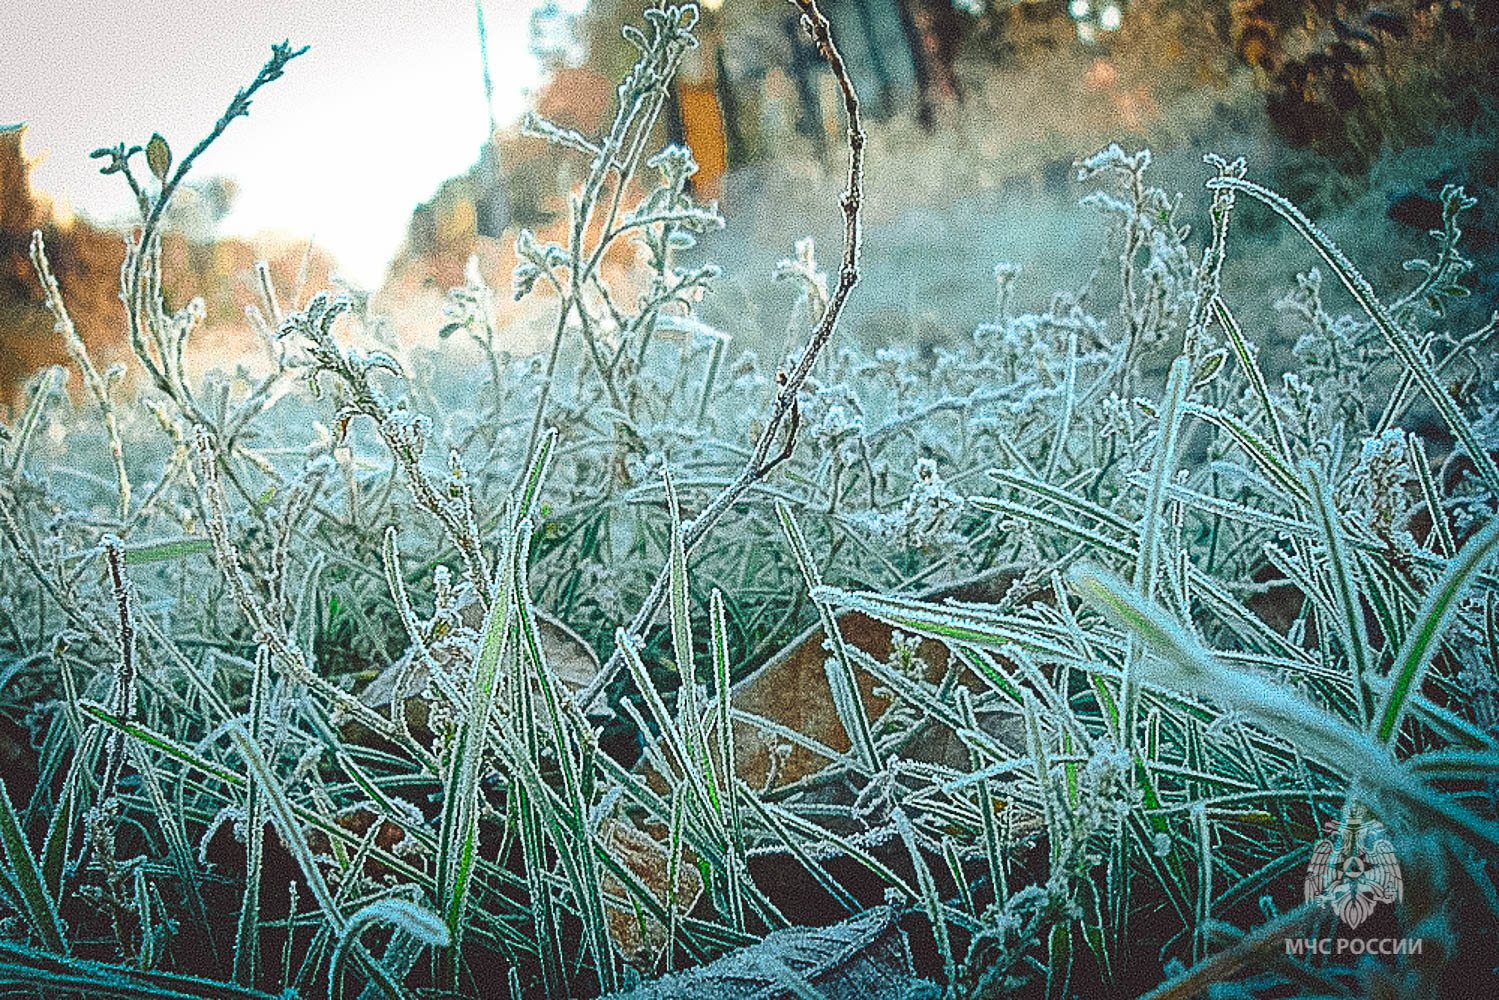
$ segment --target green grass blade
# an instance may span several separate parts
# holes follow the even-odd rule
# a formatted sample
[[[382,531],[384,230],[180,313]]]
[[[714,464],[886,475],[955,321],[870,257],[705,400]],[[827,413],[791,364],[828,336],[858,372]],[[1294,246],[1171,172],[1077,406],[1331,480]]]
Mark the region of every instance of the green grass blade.
[[[1493,781],[1499,774],[1499,752],[1492,750],[1473,750],[1462,748],[1444,748],[1423,753],[1407,759],[1405,763],[1414,771],[1421,774],[1438,775],[1445,779],[1469,782]]]
[[[1019,470],[993,468],[986,470],[986,475],[1005,486],[1032,493],[1116,530],[1132,535],[1137,531],[1137,524],[1090,500],[1066,489],[1034,478]]]
[[[521,558],[530,535],[528,521],[507,534],[499,562],[499,592],[493,595],[482,626],[479,650],[470,675],[468,711],[461,717],[449,751],[437,859],[438,909],[448,924],[454,949],[461,943],[470,883],[478,850],[478,824],[486,733],[499,686],[503,655],[513,644],[513,561]]]
[[[1106,536],[1094,529],[1080,525],[1054,513],[1006,499],[994,497],[969,497],[968,502],[978,509],[1022,519],[1038,527],[1075,537],[1086,544],[1092,551],[1110,554],[1121,559],[1128,559],[1137,553],[1133,546]],[[1133,535],[1134,529],[1132,525],[1130,530]]]
[[[0,903],[20,912],[24,906],[19,888],[14,881],[4,866],[0,866]]]
[[[270,818],[284,847],[297,864],[319,907],[338,933],[342,932],[344,924],[318,862],[307,843],[296,814],[279,781],[262,751],[242,725],[235,723],[229,729],[230,738],[246,767],[248,780],[264,795]]]
[[[246,875],[236,929],[233,963],[234,979],[252,988],[258,979],[260,968],[260,901],[264,856],[264,818],[261,793],[256,785],[252,784],[245,789],[244,805],[246,832]],[[249,703],[250,736],[259,740],[263,733],[264,706],[270,671],[270,652],[263,644],[256,653]]]
[[[139,743],[131,742],[125,745],[130,760],[137,773],[157,821],[157,827],[167,844],[168,852],[186,896],[192,919],[206,925],[208,921],[207,909],[201,893],[199,873],[193,851],[189,844],[183,814],[170,805],[153,761],[147,751]]]
[[[60,898],[63,876],[69,853],[74,817],[79,813],[78,800],[83,793],[83,775],[94,759],[102,731],[92,726],[85,734],[81,745],[75,748],[43,846],[40,865],[45,885],[55,898]]]
[[[98,704],[84,700],[79,702],[79,711],[107,726],[144,743],[160,752],[234,788],[245,788],[250,784],[244,775],[224,765],[214,762],[143,725],[120,719]],[[292,803],[292,809],[300,822],[318,830],[333,840],[345,845],[358,845],[360,839],[346,828],[314,810]],[[374,859],[406,878],[426,885],[432,879],[418,867],[388,851],[378,850],[373,853]],[[410,830],[420,844],[425,836],[421,830]]]
[[[1362,591],[1356,563],[1348,550],[1330,486],[1318,468],[1308,461],[1303,467],[1315,504],[1328,564],[1327,568],[1337,602],[1337,614],[1333,619],[1339,624],[1338,634],[1350,667],[1357,718],[1361,728],[1367,728],[1374,711],[1367,681],[1371,671],[1369,642],[1359,595]]]
[[[1026,736],[1036,783],[1051,856],[1051,864],[1057,864],[1067,834],[1061,824],[1061,811],[1056,788],[1051,776],[1049,758],[1045,744],[1045,736],[1041,725],[1036,697],[1027,691],[1024,703],[1024,717],[1026,724]]]
[[[1071,924],[1058,922],[1051,927],[1048,936],[1048,961],[1046,975],[1045,995],[1048,1000],[1061,1000],[1068,996],[1068,989],[1074,956],[1072,943]]]
[[[55,901],[47,889],[45,880],[27,841],[3,780],[0,780],[0,843],[23,915],[45,948],[55,954],[66,954],[68,950],[66,935]]]
[[[1190,367],[1187,357],[1176,358],[1171,367],[1160,410],[1159,424],[1150,469],[1150,480],[1143,517],[1140,524],[1140,543],[1133,581],[1136,588],[1150,598],[1154,595],[1157,572],[1162,515],[1166,489],[1175,471],[1180,411],[1185,396]],[[1129,720],[1129,712],[1126,707],[1126,725]]]
[[[613,950],[609,943],[601,876],[591,844],[587,788],[583,784],[588,764],[578,762],[580,735],[589,731],[576,705],[563,691],[546,660],[531,601],[525,564],[516,558],[512,588],[516,609],[516,621],[524,656],[517,659],[514,680],[528,712],[536,705],[530,694],[533,687],[541,693],[552,744],[553,759],[558,763],[561,776],[561,790],[551,788],[538,773],[535,747],[540,748],[542,737],[529,742],[502,722],[498,723],[501,751],[510,760],[510,771],[529,785],[527,799],[547,825],[557,856],[562,862],[598,972],[600,990],[607,994],[619,988]],[[528,661],[535,666],[534,679],[520,669]]]
[[[1226,432],[1255,463],[1272,484],[1281,488],[1303,505],[1311,503],[1304,486],[1287,460],[1283,459],[1276,449],[1239,417],[1224,410],[1194,401],[1188,401],[1183,404],[1183,412],[1208,422]]]
[[[747,794],[745,800],[752,812],[756,813],[769,834],[780,842],[786,850],[821,886],[835,900],[850,914],[858,912],[861,907],[857,899],[832,875],[807,852],[800,839],[794,835],[791,822],[792,815],[761,801],[758,796]]]
[[[1308,758],[1348,778],[1359,781],[1370,791],[1388,795],[1419,817],[1424,825],[1440,825],[1485,851],[1499,852],[1499,824],[1479,817],[1450,798],[1419,781],[1367,735],[1274,682],[1226,666],[1154,604],[1113,577],[1097,570],[1078,569],[1070,576],[1073,587],[1115,625],[1139,635],[1156,657],[1142,659],[1142,681],[1209,699],[1240,713],[1265,731],[1296,748]]]
[[[713,809],[712,800],[701,770],[694,765],[679,724],[668,710],[645,665],[634,642],[621,628],[616,631],[616,643],[648,711],[658,726],[661,739],[669,750],[687,783],[697,798],[716,838],[724,833],[717,809]],[[670,779],[670,774],[662,776]]]
[[[1006,882],[1004,852],[999,838],[995,812],[995,800],[986,777],[977,780],[977,810],[980,815],[985,862],[988,870],[992,891],[996,900],[1002,898]],[[978,722],[972,706],[971,694],[965,686],[957,689],[958,708],[966,727],[971,730],[978,730]],[[976,751],[970,748],[970,773],[979,771],[980,762]]]
[[[527,471],[520,500],[514,515],[519,518],[535,518],[537,502],[546,477],[558,435],[557,428],[551,428],[543,436],[538,445],[535,457]]]
[[[1233,351],[1247,380],[1260,404],[1274,437],[1281,458],[1289,461],[1293,455],[1264,375],[1259,365],[1255,347],[1245,336],[1237,320],[1220,297],[1214,297],[1212,304],[1213,311],[1226,333]]]
[[[1048,453],[1044,478],[1048,483],[1053,479],[1058,468],[1070,432],[1076,398],[1076,388],[1078,336],[1074,330],[1068,337],[1067,365],[1061,393],[1062,412],[1058,420],[1052,445]]]
[[[950,991],[957,981],[957,963],[955,958],[942,903],[931,871],[920,849],[914,828],[905,811],[897,805],[892,812],[892,819],[911,859],[921,893],[921,898],[933,931],[939,954],[942,958],[945,976]]]
[[[972,645],[1002,653],[1013,645],[1060,662],[1075,662],[1080,659],[1075,651],[1055,640],[1040,636],[1042,623],[961,606],[940,605],[908,598],[861,592],[855,593],[824,584],[811,594],[814,600],[855,610],[900,628],[947,642]]]
[[[1464,546],[1432,588],[1396,656],[1390,674],[1391,684],[1379,711],[1374,736],[1379,743],[1388,744],[1393,738],[1412,695],[1419,690],[1421,678],[1437,650],[1442,632],[1456,611],[1462,595],[1499,546],[1499,518],[1486,526]]]
[[[565,799],[545,781],[523,739],[501,721],[501,757],[522,787],[522,808],[528,811],[523,847],[527,853],[527,879],[532,881],[532,906],[552,905],[542,874],[548,870],[550,853],[560,860],[575,914],[582,923],[586,945],[576,949],[578,953],[592,951],[602,993],[613,993],[618,985],[613,950],[609,941],[602,883],[586,809],[580,795]],[[561,961],[549,963],[561,969]],[[551,852],[545,846],[549,840]]]
[[[31,442],[39,425],[41,415],[53,395],[65,383],[66,371],[59,366],[52,366],[35,379],[33,393],[17,425],[10,448],[10,470],[12,477],[23,468]]]
[[[821,579],[807,542],[788,506],[777,500],[775,507],[785,537],[808,590],[817,606],[826,640],[831,646],[831,659],[825,665],[836,712],[849,739],[853,756],[867,773],[874,774],[882,768],[864,708],[852,662],[838,623],[826,602],[816,596],[821,589]]]
[[[674,659],[680,681],[677,702],[677,716],[688,758],[682,762],[684,767],[700,768],[704,774],[704,783],[712,806],[723,818],[723,811],[711,763],[698,702],[698,682],[694,652],[689,595],[689,578],[681,512],[675,488],[669,472],[663,475],[670,519],[668,586],[668,607]]]
[[[160,753],[189,765],[207,775],[236,787],[245,787],[246,781],[245,776],[225,765],[211,761],[194,750],[183,746],[170,738],[139,723],[121,719],[99,704],[86,700],[79,700],[78,707],[80,712],[145,744]]]
[[[1173,361],[1162,401],[1144,512],[1139,526],[1140,540],[1133,578],[1134,586],[1149,599],[1154,598],[1166,490],[1174,474],[1181,409],[1187,388],[1190,364],[1184,355]],[[1132,640],[1125,657],[1119,697],[1120,704],[1118,740],[1121,746],[1133,754],[1136,750],[1136,725],[1138,710],[1138,682],[1136,667],[1141,652]]]
[[[711,653],[715,691],[716,706],[715,746],[729,822],[730,849],[726,867],[730,914],[736,930],[744,930],[743,895],[740,870],[745,854],[745,840],[737,782],[735,737],[732,719],[731,663],[723,594],[715,587],[710,595]]]
[[[162,561],[179,560],[187,556],[211,551],[211,541],[206,538],[189,537],[185,538],[133,544],[124,547],[124,560],[126,565],[136,565]]]

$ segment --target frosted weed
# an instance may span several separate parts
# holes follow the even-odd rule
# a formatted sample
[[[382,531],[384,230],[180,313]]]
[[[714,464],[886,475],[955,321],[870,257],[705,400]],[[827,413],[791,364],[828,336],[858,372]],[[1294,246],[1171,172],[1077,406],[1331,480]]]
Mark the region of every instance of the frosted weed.
[[[1462,189],[1448,189],[1433,259],[1411,263],[1414,286],[1386,302],[1308,218],[1233,162],[1209,158],[1210,218],[1200,239],[1149,176],[1149,153],[1112,146],[1077,165],[1088,203],[1112,218],[1119,302],[1031,289],[1017,266],[995,268],[995,317],[928,358],[892,345],[866,355],[837,341],[838,314],[858,279],[863,138],[858,101],[817,4],[797,1],[844,94],[850,146],[838,268],[824,273],[811,241],[796,243],[781,272],[798,286],[783,357],[742,356],[696,313],[717,271],[682,261],[695,236],[724,222],[691,194],[692,153],[650,145],[671,78],[695,40],[695,6],[653,6],[625,36],[636,54],[606,133],[588,137],[532,116],[527,129],[587,163],[561,240],[521,232],[511,290],[555,303],[554,337],[537,359],[506,356],[490,289],[475,267],[448,300],[446,344],[480,352],[487,390],[456,404],[409,378],[410,360],[373,346],[346,302],[323,294],[286,313],[268,279],[250,321],[265,326],[274,370],[241,386],[182,363],[199,310],[163,301],[157,233],[164,208],[192,162],[301,51],[284,44],[174,172],[165,145],[99,151],[136,194],[142,216],[122,279],[140,385],[132,395],[76,342],[39,238],[32,259],[89,398],[74,410],[48,371],[4,432],[0,479],[4,704],[33,728],[35,772],[6,777],[0,803],[0,968],[17,989],[54,996],[107,976],[116,995],[259,996],[490,992],[502,980],[519,996],[595,995],[710,959],[817,913],[830,918],[892,900],[932,959],[920,971],[948,996],[1055,995],[1100,988],[1186,995],[1204,980],[1244,975],[1244,990],[1286,988],[1279,938],[1309,933],[1320,911],[1284,891],[1325,819],[1367,814],[1384,821],[1412,862],[1399,926],[1438,941],[1453,963],[1300,969],[1329,992],[1401,982],[1440,991],[1493,936],[1494,700],[1496,650],[1495,401],[1487,328],[1429,334],[1463,286]],[[1267,374],[1221,279],[1236,201],[1267,203],[1320,257],[1281,301],[1302,331],[1294,373]],[[741,681],[806,628],[829,715],[809,732],[746,709]],[[632,239],[645,249],[639,296],[624,302],[600,267]],[[419,694],[369,698],[371,678],[395,664],[424,668]],[[1323,292],[1336,280],[1361,312],[1335,316]],[[1412,434],[1413,414],[1437,418],[1451,438]],[[1483,373],[1473,394],[1446,391],[1463,368]]]

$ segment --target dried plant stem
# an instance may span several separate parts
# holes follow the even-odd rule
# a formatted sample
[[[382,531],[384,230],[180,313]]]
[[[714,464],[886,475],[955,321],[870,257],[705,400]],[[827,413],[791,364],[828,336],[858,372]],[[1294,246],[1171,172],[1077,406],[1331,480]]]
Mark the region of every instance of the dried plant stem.
[[[471,490],[462,476],[456,453],[450,453],[450,476],[445,490],[436,485],[420,465],[426,437],[419,427],[389,405],[373,383],[370,373],[378,367],[400,375],[400,367],[391,357],[378,353],[368,356],[343,351],[333,340],[332,329],[336,319],[352,306],[347,299],[330,299],[322,292],[312,298],[306,310],[287,317],[282,326],[283,333],[294,333],[306,339],[309,350],[320,368],[341,380],[350,397],[339,413],[343,424],[357,414],[369,418],[401,469],[415,503],[434,518],[463,560],[465,572],[484,606],[488,606],[491,571],[482,547]]]
[[[621,84],[615,116],[599,147],[575,133],[568,133],[567,145],[594,156],[589,173],[577,197],[570,201],[570,239],[565,266],[568,274],[565,286],[549,263],[542,273],[561,299],[558,317],[521,468],[530,468],[539,446],[562,342],[566,335],[568,318],[575,310],[590,359],[615,410],[626,409],[614,376],[618,358],[606,362],[582,294],[588,284],[599,286],[598,270],[606,253],[619,237],[641,222],[619,227],[617,222],[624,195],[632,181],[666,99],[666,82],[674,77],[684,51],[671,45],[653,51],[660,61],[649,69],[658,82],[631,97],[627,84],[651,62],[646,53],[627,82]],[[598,240],[590,251],[586,245],[604,189],[612,172],[614,177],[607,215],[600,221]],[[564,133],[552,132],[554,141]]]
[[[79,605],[69,590],[65,590],[61,584],[41,561],[33,547],[28,545],[19,515],[19,509],[4,491],[0,491],[0,537],[11,544],[22,564],[35,579],[40,589],[66,616],[71,624],[77,627],[96,641],[105,645],[113,645],[114,638],[95,618],[92,613]]]
[[[122,442],[115,410],[109,396],[108,383],[95,366],[85,344],[79,336],[64,301],[58,284],[49,264],[41,231],[36,229],[31,236],[30,256],[39,281],[43,288],[47,306],[54,316],[54,330],[62,336],[65,348],[79,368],[87,388],[103,414],[112,459],[118,483],[119,501],[119,516],[122,523],[128,523],[131,498],[131,485],[124,461]]]
[[[137,677],[135,626],[129,587],[124,568],[125,558],[123,546],[117,538],[106,538],[104,545],[112,591],[115,599],[118,621],[118,657],[116,661],[111,710],[120,718],[129,721],[134,718],[136,681]],[[106,773],[101,788],[101,800],[113,793],[124,763],[123,736],[113,732],[106,745],[107,759]]]
[[[252,96],[262,87],[283,75],[286,63],[306,52],[308,47],[293,49],[287,41],[272,46],[272,54],[251,83],[237,92],[210,132],[184,156],[168,179],[164,173],[161,188],[153,202],[131,172],[129,157],[139,149],[126,152],[123,146],[95,151],[94,157],[107,156],[112,160],[105,172],[122,172],[134,192],[142,219],[141,228],[129,241],[122,271],[122,292],[132,349],[158,389],[168,396],[195,423],[210,426],[182,376],[182,350],[189,328],[185,317],[167,317],[162,309],[160,278],[160,230],[166,207],[198,157],[215,142],[235,119],[248,115]]]
[[[830,340],[850,291],[859,279],[858,263],[862,239],[861,215],[865,140],[859,100],[848,70],[832,36],[832,27],[815,0],[791,0],[802,12],[803,24],[833,73],[842,95],[847,121],[848,160],[847,185],[839,201],[844,220],[843,254],[837,283],[801,355],[791,372],[778,372],[778,387],[771,415],[742,471],[708,503],[683,534],[684,547],[689,554],[747,491],[793,454],[800,422],[798,394],[823,348]],[[667,596],[670,578],[669,563],[658,575],[649,594],[624,632],[630,636],[639,636],[655,618]],[[579,706],[588,706],[615,677],[624,664],[622,651],[617,647],[595,677],[577,696]],[[781,448],[772,458],[771,451],[779,440]]]
[[[318,675],[313,669],[306,654],[290,635],[279,609],[253,594],[242,570],[240,557],[230,537],[227,521],[227,506],[218,471],[218,461],[207,428],[197,427],[194,433],[194,444],[197,455],[196,470],[204,497],[207,525],[215,560],[237,606],[253,630],[256,642],[265,645],[291,681],[305,686],[324,697],[348,716],[413,753],[415,759],[426,762],[427,756],[423,748],[379,713],[365,705],[357,698]]]

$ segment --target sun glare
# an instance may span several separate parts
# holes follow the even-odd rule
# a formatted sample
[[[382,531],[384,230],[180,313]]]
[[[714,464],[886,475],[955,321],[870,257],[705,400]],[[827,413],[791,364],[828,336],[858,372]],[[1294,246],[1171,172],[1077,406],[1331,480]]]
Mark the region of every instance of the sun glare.
[[[250,119],[229,132],[201,161],[193,175],[232,174],[240,194],[223,223],[223,234],[249,236],[272,230],[299,238],[315,237],[340,262],[340,273],[357,284],[376,287],[403,237],[412,207],[430,197],[440,182],[474,164],[488,129],[472,1],[440,0],[404,8],[334,0],[313,4],[264,3],[237,8],[235,32],[226,38],[218,15],[197,4],[176,1],[154,5],[148,20],[134,4],[105,0],[99,3],[32,4],[17,20],[22,37],[6,46],[7,84],[0,101],[0,121],[27,122],[26,147],[36,162],[32,180],[39,191],[95,220],[112,221],[129,212],[128,196],[116,177],[101,177],[87,152],[115,140],[141,144],[154,131],[163,132],[180,156],[207,128],[244,77],[282,37],[313,46],[298,69],[257,100]],[[526,47],[531,0],[485,0],[496,120],[506,122],[520,111],[538,70]]]

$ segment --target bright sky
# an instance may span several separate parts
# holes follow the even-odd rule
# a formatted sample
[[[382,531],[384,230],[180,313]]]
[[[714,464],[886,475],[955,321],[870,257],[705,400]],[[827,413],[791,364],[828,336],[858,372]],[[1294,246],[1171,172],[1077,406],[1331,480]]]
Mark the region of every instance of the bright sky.
[[[32,175],[38,189],[95,218],[110,219],[129,210],[129,194],[121,178],[100,176],[88,152],[119,141],[143,145],[155,129],[163,133],[179,159],[212,125],[236,89],[248,82],[279,40],[313,46],[255,98],[250,117],[238,120],[198,162],[192,176],[231,175],[240,183],[239,199],[223,230],[242,236],[273,228],[315,237],[338,258],[345,276],[373,288],[403,236],[411,208],[430,197],[439,183],[474,163],[487,129],[473,0],[245,0],[232,4],[152,0],[23,0],[9,9],[0,59],[0,123],[28,122],[27,153],[45,155]],[[538,71],[528,52],[530,0],[484,0],[497,119],[503,123],[519,114]]]

